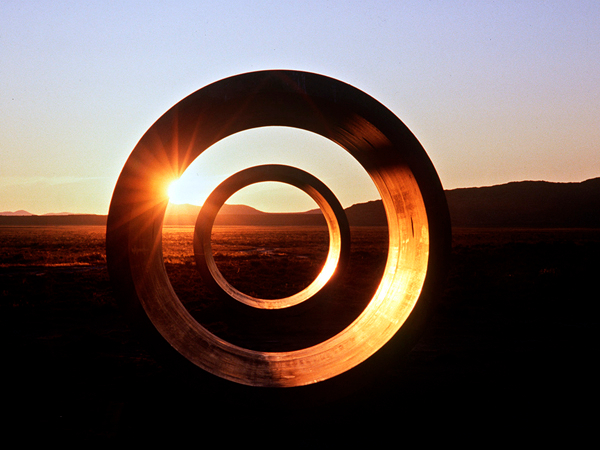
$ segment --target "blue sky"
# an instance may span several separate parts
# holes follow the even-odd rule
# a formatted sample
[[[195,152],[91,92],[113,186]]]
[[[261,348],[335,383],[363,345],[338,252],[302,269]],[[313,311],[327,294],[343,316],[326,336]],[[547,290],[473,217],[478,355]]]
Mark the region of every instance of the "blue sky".
[[[491,185],[520,180],[580,181],[600,175],[600,3],[593,1],[296,1],[155,2],[151,1],[2,1],[0,13],[0,211],[22,209],[38,214],[63,211],[106,214],[115,182],[131,150],[152,123],[179,100],[213,81],[243,72],[268,69],[293,69],[314,72],[340,79],[370,94],[394,112],[416,135],[431,158],[445,188]],[[368,178],[346,154],[322,138],[287,129],[266,129],[228,138],[202,156],[189,170],[189,183],[203,182],[208,190],[226,176],[251,164],[264,162],[291,163],[312,172],[327,184],[346,206],[378,196]],[[262,186],[240,192],[235,198],[267,211],[312,208],[304,194]],[[196,201],[208,194],[201,185]]]

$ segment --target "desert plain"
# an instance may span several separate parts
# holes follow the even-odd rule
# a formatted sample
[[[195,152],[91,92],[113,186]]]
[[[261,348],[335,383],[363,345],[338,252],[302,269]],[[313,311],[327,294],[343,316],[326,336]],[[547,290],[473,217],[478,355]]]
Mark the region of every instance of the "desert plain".
[[[198,443],[214,433],[246,437],[247,443],[258,433],[282,433],[295,436],[328,436],[336,442],[349,441],[357,434],[447,432],[473,439],[473,430],[485,430],[487,438],[521,435],[535,440],[563,430],[575,438],[590,430],[595,421],[592,412],[598,395],[596,384],[598,274],[600,270],[600,229],[454,228],[451,261],[446,286],[424,335],[408,356],[392,362],[382,374],[374,374],[367,386],[335,402],[309,408],[290,405],[266,409],[218,383],[218,388],[183,374],[158,357],[133,330],[116,298],[107,273],[104,226],[1,226],[0,231],[0,288],[5,384],[3,399],[6,432],[23,438],[72,439],[80,443],[110,440],[197,437]],[[195,267],[192,243],[193,227],[164,227],[163,250],[166,269],[176,293],[196,319],[218,336],[261,350],[275,351],[321,339],[344,327],[364,306],[363,300],[375,289],[386,259],[387,231],[386,227],[352,227],[352,255],[341,306],[318,322],[296,326],[281,322],[265,328],[234,319],[204,287]],[[242,292],[262,297],[290,295],[306,286],[319,271],[327,250],[327,230],[320,227],[222,227],[213,230],[213,249],[217,265],[227,279]]]

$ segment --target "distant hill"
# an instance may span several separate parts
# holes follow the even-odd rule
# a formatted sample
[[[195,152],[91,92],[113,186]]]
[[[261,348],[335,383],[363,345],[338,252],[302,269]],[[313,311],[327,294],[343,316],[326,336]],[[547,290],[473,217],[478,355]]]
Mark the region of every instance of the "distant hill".
[[[468,227],[481,227],[578,228],[600,228],[600,178],[595,178],[578,183],[556,183],[541,181],[533,181],[513,182],[501,185],[486,187],[457,189],[446,191],[447,198],[453,226]]]
[[[197,216],[201,208],[200,206],[188,204],[175,204],[169,203],[166,213],[166,217],[181,215],[192,215]],[[247,205],[234,205],[224,204],[218,214],[233,214],[237,215],[260,214],[267,214]]]
[[[445,191],[453,227],[512,227],[535,228],[600,228],[600,177],[577,183],[557,183],[541,181],[531,181],[515,182],[487,187],[454,189]],[[381,200],[353,205],[345,210],[351,225],[386,225],[385,213]]]
[[[23,210],[20,210],[16,211],[4,211],[0,212],[0,216],[31,216],[32,214],[27,211]]]
[[[224,204],[215,221],[215,225],[247,225],[270,226],[287,226],[296,225],[313,226],[326,224],[320,209],[315,209],[304,212],[294,213],[266,213],[244,205],[230,205]],[[377,200],[350,206],[345,209],[350,224],[354,226],[375,226],[386,225],[385,212],[381,200]],[[177,225],[194,224],[201,207],[192,205],[175,205],[167,210],[165,221],[166,225]]]
[[[245,225],[266,226],[312,226],[325,225],[325,221],[319,210],[297,213],[266,213],[245,205],[232,205],[224,204],[215,220],[215,225],[236,225],[241,226]],[[194,225],[200,210],[200,206],[190,205],[169,205],[165,217],[165,225],[177,226]]]
[[[354,226],[374,226],[387,225],[387,221],[383,204],[381,200],[377,200],[371,201],[365,203],[355,204],[345,210],[349,223]]]
[[[579,183],[556,183],[541,181],[524,181],[486,187],[447,190],[446,194],[453,227],[511,227],[534,228],[600,228],[600,177]],[[274,226],[299,225],[325,225],[325,220],[318,209],[300,213],[265,213],[245,205],[224,205],[216,219],[216,225],[251,225]],[[0,213],[0,225],[106,225],[106,215],[51,215],[37,216],[21,210]],[[386,218],[381,199],[353,205],[345,210],[351,226],[373,226],[386,225]],[[170,205],[164,221],[168,225],[194,225],[200,208],[194,205]]]

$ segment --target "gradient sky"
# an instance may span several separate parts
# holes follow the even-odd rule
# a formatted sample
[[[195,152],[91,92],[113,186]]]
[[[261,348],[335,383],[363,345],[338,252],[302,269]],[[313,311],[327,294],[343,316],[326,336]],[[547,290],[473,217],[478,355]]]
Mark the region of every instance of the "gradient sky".
[[[42,1],[2,0],[0,10],[0,211],[24,209],[36,214],[65,211],[106,215],[116,180],[132,149],[151,124],[182,98],[212,82],[238,73],[269,69],[293,69],[319,73],[345,81],[373,96],[396,114],[420,140],[432,160],[446,189],[497,184],[518,180],[579,181],[600,176],[600,3],[596,1],[225,1]],[[309,171],[326,183],[346,207],[378,196],[366,174],[339,147],[309,133],[280,128],[253,130],[230,137],[202,155],[185,176],[213,187],[229,174],[256,163],[289,163]],[[239,200],[268,211],[310,208],[301,192],[298,201],[289,201],[289,190],[264,196],[259,186],[239,191]],[[201,196],[202,187],[185,189]]]

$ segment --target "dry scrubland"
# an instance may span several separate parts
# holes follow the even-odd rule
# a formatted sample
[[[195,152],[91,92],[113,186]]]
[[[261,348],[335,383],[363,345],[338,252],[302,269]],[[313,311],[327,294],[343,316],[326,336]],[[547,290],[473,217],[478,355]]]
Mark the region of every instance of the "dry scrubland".
[[[466,423],[493,427],[506,423],[509,410],[511,430],[530,428],[532,417],[584,429],[591,423],[585,412],[597,393],[593,388],[596,333],[597,275],[600,271],[600,230],[454,229],[451,268],[444,297],[423,339],[403,364],[392,367],[375,390],[318,411],[287,413],[286,419],[306,425],[317,420],[369,425],[427,417],[429,423],[457,426]],[[43,436],[76,437],[81,440],[172,433],[198,432],[199,423],[210,428],[224,417],[239,426],[259,419],[252,405],[235,404],[235,399],[215,398],[198,386],[191,388],[151,353],[132,332],[115,301],[106,270],[103,227],[0,227],[0,292],[5,368],[9,375],[7,401],[3,402],[11,417],[6,430],[34,429]],[[299,325],[277,321],[258,327],[234,317],[203,286],[194,268],[191,228],[165,228],[163,235],[165,264],[175,290],[194,316],[217,335],[264,350],[286,349],[334,333],[360,311],[363,300],[374,290],[385,261],[386,229],[354,227],[353,250],[344,292],[333,303],[335,311],[316,310],[320,319]],[[305,286],[318,271],[327,249],[327,233],[321,228],[247,228],[218,227],[213,237],[216,262],[229,281],[244,292],[261,296],[290,294]],[[262,411],[261,420],[284,427],[278,413]]]

